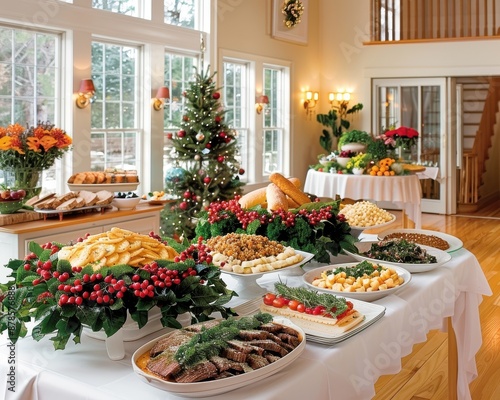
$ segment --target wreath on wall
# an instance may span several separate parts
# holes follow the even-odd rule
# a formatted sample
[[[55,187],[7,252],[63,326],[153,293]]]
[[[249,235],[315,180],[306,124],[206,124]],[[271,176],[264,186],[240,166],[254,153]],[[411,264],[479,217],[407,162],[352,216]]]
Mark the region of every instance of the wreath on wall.
[[[284,2],[282,10],[282,14],[285,15],[284,23],[287,28],[292,28],[297,25],[301,22],[301,16],[304,11],[304,6],[301,0],[288,0]]]

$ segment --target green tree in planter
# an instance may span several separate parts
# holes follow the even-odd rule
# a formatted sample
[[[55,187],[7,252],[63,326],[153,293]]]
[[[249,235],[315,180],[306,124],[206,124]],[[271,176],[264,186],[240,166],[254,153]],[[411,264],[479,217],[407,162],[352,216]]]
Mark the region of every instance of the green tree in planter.
[[[334,138],[339,138],[342,134],[343,131],[348,130],[350,126],[350,122],[347,118],[348,115],[355,114],[363,109],[363,105],[359,103],[348,109],[346,106],[337,109],[332,108],[327,114],[318,114],[316,118],[318,122],[327,128],[322,130],[322,135],[320,138],[320,144],[327,154],[331,153],[334,147]]]
[[[180,124],[180,129],[172,138],[173,149],[170,155],[175,166],[166,172],[165,181],[167,192],[176,197],[175,203],[167,204],[162,213],[161,227],[164,234],[175,236],[193,239],[198,213],[212,202],[232,199],[236,194],[241,194],[244,183],[240,181],[239,176],[244,173],[237,159],[239,152],[235,131],[228,126],[224,120],[225,111],[220,103],[220,94],[213,78],[215,74],[210,75],[209,68],[204,72],[197,74],[195,81],[191,83],[189,89],[183,94],[187,101],[185,111]]]

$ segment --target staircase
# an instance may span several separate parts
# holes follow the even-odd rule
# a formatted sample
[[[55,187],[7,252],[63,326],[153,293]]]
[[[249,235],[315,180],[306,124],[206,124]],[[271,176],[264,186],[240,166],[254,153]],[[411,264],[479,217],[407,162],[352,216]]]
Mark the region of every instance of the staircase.
[[[463,94],[462,114],[463,124],[462,130],[463,134],[463,160],[460,174],[458,204],[459,211],[474,211],[478,208],[479,196],[479,188],[482,183],[482,176],[485,171],[485,163],[489,156],[488,151],[491,146],[498,109],[498,103],[500,99],[500,78],[493,77],[481,77],[477,78],[463,78],[457,79],[457,84],[462,84]]]

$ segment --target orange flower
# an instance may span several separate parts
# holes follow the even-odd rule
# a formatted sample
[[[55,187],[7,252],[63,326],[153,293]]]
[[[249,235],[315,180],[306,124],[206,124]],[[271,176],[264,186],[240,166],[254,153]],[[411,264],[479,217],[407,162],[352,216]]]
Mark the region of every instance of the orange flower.
[[[55,160],[61,158],[64,152],[68,151],[72,143],[72,139],[61,129],[47,123],[40,123],[35,127],[26,128],[21,125],[16,123],[5,127],[0,127],[0,168],[33,168],[44,169],[49,168],[54,164]]]
[[[40,139],[40,143],[46,152],[48,151],[58,143],[57,139],[54,138],[54,137],[47,135],[45,135]]]

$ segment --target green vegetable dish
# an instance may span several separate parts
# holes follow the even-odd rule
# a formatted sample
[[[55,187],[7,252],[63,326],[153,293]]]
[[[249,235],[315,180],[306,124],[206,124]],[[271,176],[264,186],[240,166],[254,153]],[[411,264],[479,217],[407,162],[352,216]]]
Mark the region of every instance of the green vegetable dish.
[[[328,275],[335,275],[339,273],[343,272],[349,277],[359,278],[371,276],[375,271],[381,272],[386,268],[379,265],[375,265],[368,261],[363,261],[355,265],[351,266],[338,267],[334,270],[324,271]]]
[[[434,256],[427,253],[427,251],[417,244],[406,241],[405,239],[396,238],[394,239],[384,240],[372,244],[370,250],[369,250],[360,254],[367,257],[378,260],[410,264],[426,264],[437,263],[437,258]]]

